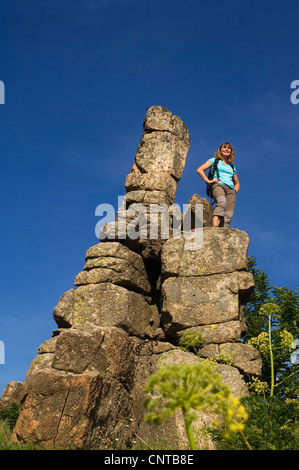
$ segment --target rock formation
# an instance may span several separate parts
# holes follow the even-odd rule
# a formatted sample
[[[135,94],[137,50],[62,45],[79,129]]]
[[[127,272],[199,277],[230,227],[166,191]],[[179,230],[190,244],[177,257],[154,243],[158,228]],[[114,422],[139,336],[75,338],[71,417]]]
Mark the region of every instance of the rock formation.
[[[170,224],[170,237],[165,238],[160,234],[154,239],[148,237],[150,212],[155,204],[173,205],[178,182],[182,176],[189,145],[189,133],[182,120],[163,107],[155,106],[148,109],[144,122],[143,132],[131,172],[126,178],[124,202],[115,222],[104,227],[100,235],[101,241],[87,250],[83,269],[74,279],[74,287],[63,294],[53,311],[57,327],[51,337],[42,344],[30,366],[23,384],[9,385],[2,394],[1,407],[7,406],[15,397],[9,390],[17,390],[21,406],[21,412],[13,433],[14,440],[39,442],[48,447],[110,449],[114,447],[116,440],[122,446],[132,446],[133,441],[140,438],[148,442],[162,440],[165,444],[183,448],[186,444],[181,417],[179,413],[162,426],[154,427],[144,423],[144,387],[150,377],[161,365],[200,361],[194,354],[182,351],[178,346],[181,334],[189,329],[201,332],[205,341],[199,353],[202,358],[210,357],[219,362],[218,371],[237,397],[247,394],[246,381],[249,376],[260,374],[261,360],[255,349],[241,342],[246,326],[244,311],[254,285],[252,276],[247,270],[248,234],[237,229],[211,228],[212,208],[206,200],[194,194],[190,199],[190,210],[194,216],[194,204],[203,204],[203,242],[198,248],[191,250],[186,249],[186,237],[172,238],[173,214],[166,213]],[[128,236],[130,224],[136,215],[136,204],[142,204],[145,234],[135,222],[133,238]],[[195,426],[200,433],[209,421],[209,417],[199,413]],[[212,443],[203,439],[202,446],[213,449]],[[157,227],[161,230],[161,219],[156,218]]]
[[[120,241],[128,246],[134,251],[138,250],[145,261],[159,262],[161,248],[164,243],[159,214],[155,214],[155,205],[170,207],[174,203],[177,186],[182,176],[190,143],[188,129],[180,118],[174,115],[168,110],[160,106],[152,106],[147,112],[144,120],[142,137],[136,153],[131,172],[127,176],[125,183],[126,189],[123,206],[117,215],[117,221],[107,225],[100,234],[100,240],[105,240],[111,238],[115,240],[119,237]],[[135,225],[131,226],[132,219],[136,216],[136,210],[139,214],[139,228],[135,232]],[[155,218],[158,237],[151,236],[149,228],[155,226]]]

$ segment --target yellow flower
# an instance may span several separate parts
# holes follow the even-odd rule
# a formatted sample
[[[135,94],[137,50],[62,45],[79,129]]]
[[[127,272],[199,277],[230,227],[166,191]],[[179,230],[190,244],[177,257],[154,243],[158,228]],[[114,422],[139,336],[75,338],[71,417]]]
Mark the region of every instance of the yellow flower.
[[[259,378],[254,377],[250,380],[252,381],[248,383],[248,388],[254,390],[256,394],[261,394],[265,393],[268,389],[269,387],[267,382],[263,382],[258,379]]]
[[[245,425],[241,423],[231,423],[229,427],[230,431],[235,432],[243,431],[245,427]]]
[[[245,427],[244,422],[248,420],[248,415],[243,405],[240,404],[240,400],[236,397],[229,395],[229,405],[226,411],[225,416],[225,420],[227,428],[226,434],[229,434],[229,432],[238,432],[242,431]]]
[[[282,347],[288,349],[290,352],[291,350],[291,346],[294,339],[292,334],[285,330],[284,330],[280,332],[281,341],[281,345]]]
[[[267,354],[269,351],[269,334],[266,332],[262,332],[261,334],[256,337],[251,338],[248,342],[248,344],[252,346],[257,348],[260,352],[262,354]]]
[[[240,418],[244,419],[246,421],[248,419],[248,415],[244,407],[244,406],[241,405],[238,410],[237,415]]]
[[[232,405],[234,408],[238,406],[239,404],[239,399],[235,397],[232,397]]]
[[[230,431],[235,432],[239,431],[238,430],[238,426],[237,425],[233,423],[232,425],[231,423],[229,427]]]

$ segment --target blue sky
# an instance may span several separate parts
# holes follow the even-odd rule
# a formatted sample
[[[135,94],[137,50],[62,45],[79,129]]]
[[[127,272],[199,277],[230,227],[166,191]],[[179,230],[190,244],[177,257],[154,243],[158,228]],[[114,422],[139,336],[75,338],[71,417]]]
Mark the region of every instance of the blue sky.
[[[61,295],[72,287],[75,275],[83,269],[85,251],[97,242],[95,235],[95,209],[99,204],[108,203],[117,208],[117,197],[124,194],[124,180],[130,170],[142,132],[142,124],[147,108],[152,105],[162,105],[181,117],[189,129],[191,143],[184,173],[178,188],[176,202],[182,206],[195,193],[205,196],[205,185],[196,173],[197,167],[211,157],[222,141],[230,141],[237,151],[235,163],[241,185],[232,226],[246,231],[250,236],[250,253],[257,258],[258,266],[266,271],[274,285],[298,289],[298,215],[299,199],[298,190],[299,106],[291,103],[291,81],[299,79],[297,46],[299,2],[241,1],[155,0],[29,0],[2,0],[0,23],[0,79],[5,83],[5,104],[0,106],[1,183],[1,294],[0,339],[5,345],[5,364],[0,364],[0,393],[10,380],[23,380],[40,344],[50,337],[56,325],[51,314]]]

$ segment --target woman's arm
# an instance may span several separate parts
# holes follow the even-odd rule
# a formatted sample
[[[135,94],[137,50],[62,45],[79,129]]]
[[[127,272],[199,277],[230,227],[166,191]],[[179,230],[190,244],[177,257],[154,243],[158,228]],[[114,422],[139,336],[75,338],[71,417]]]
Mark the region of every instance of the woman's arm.
[[[236,172],[233,176],[233,181],[236,193],[238,192],[240,188],[240,185]]]
[[[207,162],[200,166],[197,170],[198,175],[206,182],[209,183],[217,182],[221,180],[218,178],[212,179],[214,180],[209,180],[205,174],[204,171],[211,167],[211,162],[208,160]]]

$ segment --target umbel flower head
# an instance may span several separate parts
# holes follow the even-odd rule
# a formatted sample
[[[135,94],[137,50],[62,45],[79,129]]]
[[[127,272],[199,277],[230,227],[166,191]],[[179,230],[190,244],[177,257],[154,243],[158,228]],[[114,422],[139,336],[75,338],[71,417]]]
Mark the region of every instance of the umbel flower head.
[[[278,305],[272,302],[268,302],[270,303],[266,303],[260,308],[259,313],[259,314],[263,316],[267,316],[275,314],[278,314],[280,311],[280,309]]]
[[[281,344],[281,347],[286,349],[290,352],[291,352],[294,339],[293,335],[289,332],[285,330],[283,330],[279,332]]]
[[[144,391],[152,395],[145,402],[145,407],[149,412],[146,416],[146,421],[156,424],[160,424],[167,419],[176,411],[182,409],[186,423],[190,425],[196,417],[196,411],[201,411],[210,412],[223,415],[230,431],[239,431],[243,427],[243,422],[248,418],[244,408],[239,402],[239,399],[231,396],[229,387],[224,384],[222,378],[215,370],[215,365],[208,361],[203,361],[196,363],[176,364],[164,367],[151,377]]]

